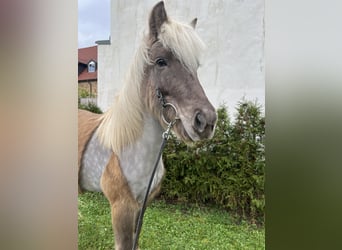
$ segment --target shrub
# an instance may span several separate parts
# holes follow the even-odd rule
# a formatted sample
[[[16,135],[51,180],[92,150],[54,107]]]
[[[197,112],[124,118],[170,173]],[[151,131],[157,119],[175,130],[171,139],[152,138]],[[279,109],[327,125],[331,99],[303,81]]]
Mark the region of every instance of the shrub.
[[[101,114],[103,113],[101,109],[94,103],[90,102],[86,103],[88,104],[84,104],[78,103],[78,108],[81,109],[87,110],[91,112]]]
[[[238,104],[236,120],[232,123],[230,120],[225,106],[221,106],[218,110],[218,118],[217,125],[214,137],[210,140],[203,141],[196,143],[194,147],[187,146],[179,141],[173,136],[169,140],[163,155],[165,164],[167,171],[162,187],[161,197],[168,200],[175,200],[187,202],[194,202],[204,204],[213,204],[221,206],[225,208],[244,219],[248,219],[253,223],[263,223],[264,218],[265,196],[264,198],[265,160],[264,144],[265,132],[265,120],[261,113],[261,107],[251,102],[243,101]]]
[[[78,91],[78,98],[94,98],[95,96],[94,94],[89,92],[88,90],[83,88],[79,88]]]
[[[90,94],[88,90],[81,88],[79,88],[78,91],[78,97],[81,98],[85,98],[90,97]]]

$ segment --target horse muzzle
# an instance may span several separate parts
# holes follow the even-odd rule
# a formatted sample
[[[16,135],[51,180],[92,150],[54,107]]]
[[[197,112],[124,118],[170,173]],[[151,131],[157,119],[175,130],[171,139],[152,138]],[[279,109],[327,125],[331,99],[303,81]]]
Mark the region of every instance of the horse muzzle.
[[[208,109],[204,109],[196,112],[192,119],[192,127],[194,131],[198,136],[199,140],[212,138],[214,133],[215,128],[217,119],[217,115],[215,111],[216,110]]]

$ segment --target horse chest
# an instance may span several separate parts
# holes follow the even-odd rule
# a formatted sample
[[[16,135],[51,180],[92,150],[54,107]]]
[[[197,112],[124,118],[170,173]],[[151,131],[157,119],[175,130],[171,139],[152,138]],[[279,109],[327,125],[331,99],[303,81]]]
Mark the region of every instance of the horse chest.
[[[153,118],[145,117],[144,122],[145,122],[142,136],[133,144],[123,150],[119,157],[122,171],[127,181],[133,196],[138,202],[142,202],[148,185],[162,140],[162,128]],[[161,159],[160,161],[152,183],[151,191],[159,185],[164,174],[164,167]]]

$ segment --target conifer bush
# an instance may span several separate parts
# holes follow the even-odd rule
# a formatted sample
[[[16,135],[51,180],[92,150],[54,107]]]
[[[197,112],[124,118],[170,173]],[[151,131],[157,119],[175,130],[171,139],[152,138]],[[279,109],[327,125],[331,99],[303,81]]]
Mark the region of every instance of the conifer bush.
[[[231,123],[225,106],[221,106],[218,110],[218,119],[215,134],[211,140],[201,141],[190,147],[179,141],[173,135],[169,140],[163,155],[166,170],[166,175],[162,187],[161,197],[167,200],[174,200],[186,202],[193,202],[203,204],[214,204],[223,207],[243,219],[247,219],[254,223],[263,223],[265,203],[264,189],[265,171],[265,119],[258,104],[247,101],[241,101],[237,107],[237,115],[235,120]]]

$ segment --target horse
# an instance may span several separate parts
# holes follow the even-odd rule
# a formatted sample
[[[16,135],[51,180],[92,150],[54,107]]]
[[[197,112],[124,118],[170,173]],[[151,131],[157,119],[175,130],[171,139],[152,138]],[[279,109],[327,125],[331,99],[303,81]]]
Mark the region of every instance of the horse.
[[[79,110],[78,117],[78,155],[79,191],[94,191],[103,192],[110,204],[115,245],[115,249],[120,250],[132,249],[137,219],[152,171],[154,162],[158,153],[162,138],[163,131],[167,128],[167,121],[175,120],[171,130],[179,139],[189,144],[199,140],[211,138],[214,133],[217,117],[216,110],[208,99],[199,81],[197,73],[200,55],[205,47],[203,42],[195,31],[197,17],[189,24],[178,22],[168,16],[163,2],[159,2],[153,7],[148,20],[148,32],[145,33],[124,81],[122,88],[115,97],[112,106],[103,114],[94,114],[84,110]],[[156,170],[149,195],[149,202],[158,193],[165,171],[163,163],[161,159]],[[167,104],[162,106],[161,99]]]

